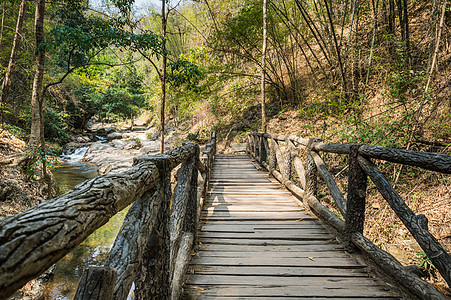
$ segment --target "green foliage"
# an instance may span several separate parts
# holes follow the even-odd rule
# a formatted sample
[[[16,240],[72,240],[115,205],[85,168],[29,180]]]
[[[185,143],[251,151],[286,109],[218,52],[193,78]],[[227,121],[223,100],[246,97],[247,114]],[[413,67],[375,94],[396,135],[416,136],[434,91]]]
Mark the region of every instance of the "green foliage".
[[[8,124],[4,124],[3,127],[4,129],[13,135],[19,138],[24,138],[26,133],[24,129],[20,127],[14,125]]]
[[[61,144],[66,143],[70,140],[68,135],[69,129],[66,120],[69,116],[67,112],[61,111],[56,108],[49,106],[47,106],[44,112],[44,131],[48,139],[52,141]]]
[[[179,60],[169,63],[169,71],[167,79],[171,86],[175,88],[179,88],[182,86],[186,86],[187,89],[194,89],[199,83],[203,76],[199,68],[194,64],[186,59],[182,56]]]
[[[417,258],[415,261],[415,263],[417,263],[420,268],[429,274],[431,274],[432,271],[436,270],[436,267],[435,267],[430,259],[424,251],[423,251],[416,254]]]
[[[31,179],[36,180],[34,176],[35,176],[34,167],[38,164],[46,165],[49,168],[53,168],[58,162],[58,156],[56,151],[52,149],[39,147],[27,148],[27,155],[29,163],[26,167],[26,171]]]
[[[188,140],[193,142],[197,142],[199,138],[199,136],[198,135],[193,133],[189,133],[186,138]]]

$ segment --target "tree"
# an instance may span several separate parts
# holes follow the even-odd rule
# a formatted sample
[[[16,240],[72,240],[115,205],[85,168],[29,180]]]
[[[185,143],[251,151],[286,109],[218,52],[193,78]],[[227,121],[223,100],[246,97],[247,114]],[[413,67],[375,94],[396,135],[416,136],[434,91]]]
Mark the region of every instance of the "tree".
[[[263,0],[263,39],[262,54],[261,77],[261,101],[262,121],[261,128],[262,132],[266,132],[267,127],[266,120],[265,97],[265,83],[266,61],[266,53],[267,31],[267,0]]]
[[[163,39],[162,44],[162,56],[161,79],[161,95],[160,128],[161,132],[160,145],[160,153],[164,153],[165,125],[165,113],[166,91],[166,66],[167,62],[166,43],[166,29],[168,12],[166,10],[166,0],[162,0],[162,6],[161,13],[162,19],[161,23],[162,27],[162,35]]]
[[[11,85],[11,78],[15,68],[16,55],[19,49],[22,36],[23,23],[27,5],[27,0],[22,0],[21,3],[17,20],[17,23],[12,46],[11,52],[7,69],[2,85],[2,91],[0,103],[1,117],[1,124],[3,127],[4,119],[4,115],[5,105],[8,101],[9,93]],[[0,49],[2,43],[4,22],[5,6],[6,0],[3,5],[2,24],[0,40]]]

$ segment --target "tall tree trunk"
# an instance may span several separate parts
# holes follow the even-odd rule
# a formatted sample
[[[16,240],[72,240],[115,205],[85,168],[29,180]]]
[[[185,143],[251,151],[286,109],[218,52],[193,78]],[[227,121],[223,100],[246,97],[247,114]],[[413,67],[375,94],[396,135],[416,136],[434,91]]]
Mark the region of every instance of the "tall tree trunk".
[[[262,132],[266,132],[267,127],[266,120],[265,97],[265,85],[266,59],[267,37],[267,0],[263,0],[263,36],[262,55],[261,78],[261,101],[262,121],[261,128]]]
[[[166,48],[166,22],[167,24],[166,15],[166,0],[162,0],[162,8],[161,12],[162,16],[162,34],[163,38],[162,49],[163,53],[162,60],[161,86],[161,103],[160,120],[161,134],[160,149],[160,153],[164,153],[165,126],[165,110],[166,88],[166,65],[167,61]]]
[[[389,10],[388,25],[390,35],[395,33],[395,7],[394,0],[389,0]]]
[[[8,101],[9,94],[11,85],[11,78],[14,71],[15,67],[16,56],[19,49],[22,36],[23,23],[27,5],[27,0],[22,0],[19,11],[14,38],[13,41],[11,52],[8,65],[7,72],[6,72],[2,86],[2,92],[0,105],[1,113],[1,123],[3,126],[4,110],[4,106]],[[6,0],[3,6],[3,16],[5,13],[5,6]],[[3,30],[3,25],[4,19],[2,16],[2,32]]]
[[[407,0],[403,0],[403,19],[405,36],[406,58],[410,66],[410,39],[409,34],[408,15],[408,5]]]
[[[31,121],[31,126],[30,145],[34,147],[38,147],[41,141],[41,134],[43,137],[43,123],[41,125],[43,112],[43,80],[45,68],[45,48],[40,46],[44,41],[44,27],[45,5],[45,0],[38,0],[36,4],[35,19],[35,31],[37,55],[36,58],[36,65],[34,79],[32,92],[31,109],[32,118]]]
[[[405,29],[403,17],[403,7],[402,2],[404,0],[397,0],[398,11],[398,15],[400,23],[401,35],[401,40],[404,41],[405,41]]]
[[[4,24],[6,12],[6,0],[3,2],[2,9],[2,16],[0,32],[0,49],[2,48],[3,40],[3,36]]]

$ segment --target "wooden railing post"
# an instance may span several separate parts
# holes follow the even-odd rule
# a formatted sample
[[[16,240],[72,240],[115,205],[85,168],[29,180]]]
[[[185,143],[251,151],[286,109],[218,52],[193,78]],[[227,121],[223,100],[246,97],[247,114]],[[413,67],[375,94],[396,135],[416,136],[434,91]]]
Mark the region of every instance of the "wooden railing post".
[[[308,142],[307,149],[306,148],[307,154],[307,165],[306,182],[305,193],[306,197],[304,199],[305,201],[309,197],[316,197],[317,193],[317,173],[318,173],[316,165],[313,158],[311,154],[313,144],[322,140],[318,138],[310,138]],[[304,203],[308,207],[307,205],[304,200]]]
[[[75,295],[74,300],[112,300],[117,274],[116,269],[109,267],[98,267],[90,266],[92,267],[85,268],[80,279],[80,283],[77,290]]]
[[[292,178],[292,168],[293,154],[292,152],[293,150],[290,143],[289,139],[286,139],[286,145],[284,159],[285,168],[283,174],[284,179],[290,181]]]
[[[184,231],[191,232],[195,235],[198,223],[197,217],[198,201],[197,197],[198,179],[198,171],[197,173],[199,162],[199,154],[200,150],[198,145],[196,143],[195,152],[191,160],[191,167],[192,167],[189,186],[190,188],[188,192],[188,199],[185,218],[184,225]]]
[[[351,237],[354,232],[363,233],[364,226],[366,193],[367,183],[367,174],[361,167],[358,161],[358,159],[360,144],[350,145],[348,182],[348,191],[346,208],[345,241],[348,247],[351,247]]]
[[[263,162],[266,162],[267,156],[266,149],[264,141],[265,138],[261,135],[259,138],[259,145],[260,151],[259,161],[262,166]]]
[[[159,195],[162,199],[161,206],[158,213],[153,230],[148,240],[135,277],[135,283],[136,287],[135,292],[136,299],[140,300],[149,299],[170,299],[171,291],[171,287],[170,280],[171,276],[170,271],[170,241],[169,224],[170,212],[171,190],[171,166],[170,157],[165,154],[152,156],[151,161],[157,166],[159,173],[160,190]]]
[[[251,153],[250,138],[250,133],[246,133],[246,152],[249,156]]]
[[[259,160],[260,153],[259,152],[259,148],[258,137],[255,133],[255,135],[253,135],[253,142],[254,158],[257,160]]]
[[[276,156],[275,144],[276,142],[275,140],[271,138],[270,141],[270,148],[269,165],[269,171],[271,172],[275,170],[276,168],[277,159]]]

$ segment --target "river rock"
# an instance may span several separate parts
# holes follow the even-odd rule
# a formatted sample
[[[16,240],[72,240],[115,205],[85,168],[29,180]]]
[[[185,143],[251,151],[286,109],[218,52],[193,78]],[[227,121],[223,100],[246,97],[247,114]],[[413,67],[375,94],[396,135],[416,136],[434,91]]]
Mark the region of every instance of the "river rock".
[[[109,134],[108,133],[107,138],[109,140],[122,139],[123,135],[122,133],[118,132],[114,132]]]
[[[87,143],[91,142],[91,139],[87,136],[78,136],[76,139],[77,142],[80,143]]]

